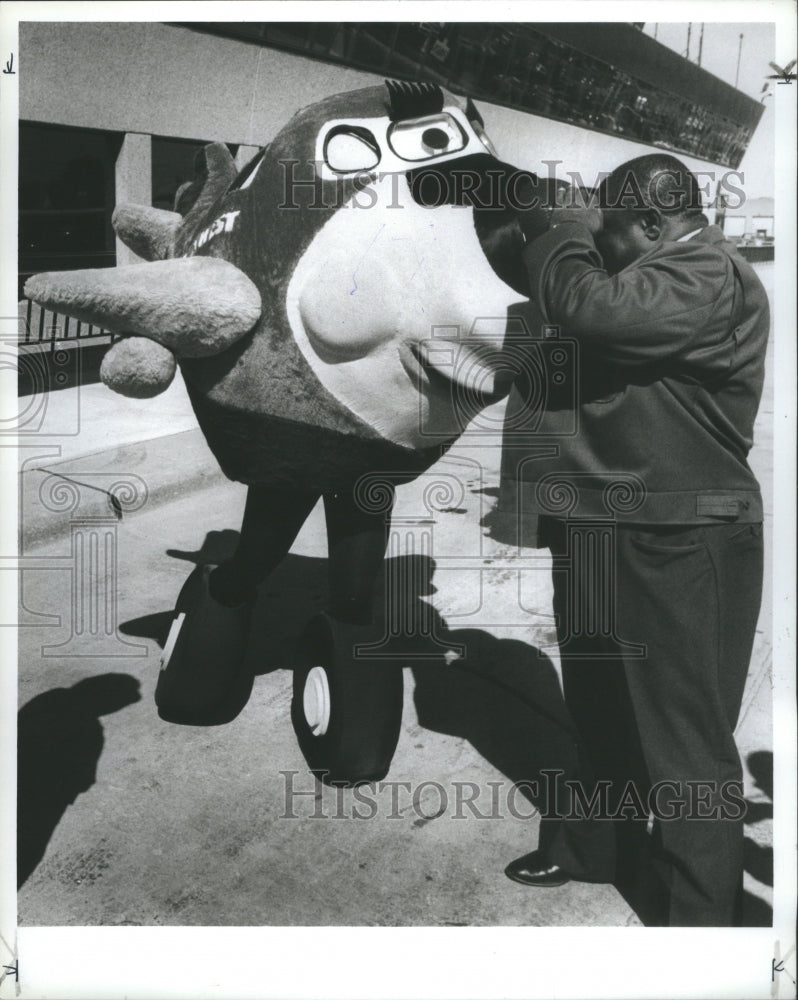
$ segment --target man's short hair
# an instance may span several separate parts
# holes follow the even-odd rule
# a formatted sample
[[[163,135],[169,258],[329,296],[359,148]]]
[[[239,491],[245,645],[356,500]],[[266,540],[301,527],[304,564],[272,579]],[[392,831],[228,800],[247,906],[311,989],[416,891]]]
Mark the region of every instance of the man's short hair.
[[[652,206],[664,214],[688,218],[701,215],[703,210],[701,191],[697,179],[687,166],[675,157],[667,154],[648,154],[623,163],[613,171],[599,186],[599,204],[602,209],[624,208],[633,211],[644,211]]]

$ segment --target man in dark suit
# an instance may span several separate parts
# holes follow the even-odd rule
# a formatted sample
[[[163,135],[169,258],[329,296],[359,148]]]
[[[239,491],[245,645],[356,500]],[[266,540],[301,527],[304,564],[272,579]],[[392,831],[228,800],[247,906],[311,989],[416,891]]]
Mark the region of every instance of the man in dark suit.
[[[531,338],[552,337],[576,343],[576,401],[569,406],[550,369],[545,412],[537,414],[534,434],[518,438],[532,389],[519,380],[508,403],[500,506],[539,522],[540,543],[552,549],[564,693],[593,773],[583,775],[583,804],[542,819],[539,849],[511,863],[506,873],[516,881],[539,886],[559,885],[571,879],[618,882],[630,856],[649,858],[666,910],[652,923],[731,926],[741,896],[743,841],[742,768],[733,735],[741,704],[761,598],[762,570],[762,503],[759,486],[747,463],[762,386],[769,317],[767,297],[754,271],[702,212],[698,181],[678,159],[655,153],[618,167],[598,189],[600,207],[553,208],[547,233],[532,230],[524,254],[531,296],[526,318]]]

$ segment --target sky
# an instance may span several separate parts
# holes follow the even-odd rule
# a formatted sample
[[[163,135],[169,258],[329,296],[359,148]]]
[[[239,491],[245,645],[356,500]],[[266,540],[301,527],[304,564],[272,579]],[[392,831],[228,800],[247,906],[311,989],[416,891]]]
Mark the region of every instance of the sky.
[[[738,50],[740,52],[738,89],[758,101],[767,76],[773,72],[768,63],[775,58],[775,30],[773,24],[749,22],[745,23],[705,23],[701,64],[703,68],[734,86],[737,73]],[[748,198],[773,197],[775,182],[775,136],[773,98],[768,96],[764,102],[764,112],[739,169],[745,173],[744,188]],[[646,23],[644,31],[668,47],[685,56],[687,46],[687,23]],[[690,46],[690,59],[697,61],[701,23],[695,22],[692,26]],[[741,50],[739,37],[742,33],[743,38]],[[771,80],[771,91],[776,82]]]

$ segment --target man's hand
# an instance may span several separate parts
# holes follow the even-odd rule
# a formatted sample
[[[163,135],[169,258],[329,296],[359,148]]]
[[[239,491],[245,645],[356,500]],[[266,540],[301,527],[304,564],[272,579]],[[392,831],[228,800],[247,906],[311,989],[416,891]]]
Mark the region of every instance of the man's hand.
[[[547,190],[542,189],[543,182],[534,192],[538,197],[540,207],[518,212],[518,222],[527,242],[531,241],[558,224],[566,222],[576,222],[585,226],[594,236],[602,229],[603,221],[600,209],[591,207],[591,193],[556,180],[553,189],[550,181]]]
[[[570,186],[557,192],[557,205],[551,213],[549,221],[551,227],[567,222],[575,222],[585,226],[594,236],[603,228],[603,217],[600,209],[591,206],[592,193],[586,189]]]
[[[575,222],[584,226],[594,235],[600,232],[603,226],[602,211],[596,208],[574,206],[565,208],[556,208],[551,212],[550,223],[550,228],[565,222]]]

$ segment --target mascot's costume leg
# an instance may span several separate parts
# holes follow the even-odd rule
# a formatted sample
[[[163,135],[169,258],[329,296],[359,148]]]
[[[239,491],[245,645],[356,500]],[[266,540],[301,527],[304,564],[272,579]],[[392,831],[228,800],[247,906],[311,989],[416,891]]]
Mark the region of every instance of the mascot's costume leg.
[[[126,396],[151,397],[168,387],[179,363],[201,429],[227,477],[249,485],[239,545],[231,560],[217,567],[199,565],[184,585],[164,649],[156,699],[162,717],[185,723],[212,723],[242,674],[256,589],[283,558],[318,498],[323,496],[328,534],[331,606],[308,626],[294,678],[292,721],[307,762],[327,781],[356,783],[384,778],[397,743],[402,711],[402,670],[358,656],[358,648],[382,638],[384,622],[372,620],[374,589],[383,561],[395,487],[433,465],[481,408],[501,398],[516,370],[502,354],[509,305],[528,294],[521,264],[521,235],[512,210],[493,184],[513,170],[496,159],[476,107],[433,85],[389,83],[332,97],[301,112],[239,173],[225,145],[209,144],[198,159],[196,178],[178,190],[175,212],[122,204],[113,215],[115,232],[144,262],[120,268],[43,274],[29,279],[25,295],[45,307],[123,335],[102,360],[101,380]],[[529,184],[545,207],[551,188],[530,175]]]
[[[374,615],[374,594],[383,565],[389,524],[388,511],[366,511],[353,500],[354,488],[323,495],[328,541],[329,611],[311,623],[302,641],[300,661],[294,670],[292,718],[298,741],[311,767],[328,782],[380,780],[387,773],[399,735],[402,711],[402,672],[397,667],[356,656],[355,647],[382,638],[382,620]],[[236,677],[243,667],[256,588],[282,561],[319,498],[318,494],[250,485],[237,549],[231,559],[217,567],[199,565],[188,579],[178,599],[173,627],[166,644],[155,699],[162,717],[176,722],[197,723],[214,720],[235,687]]]

